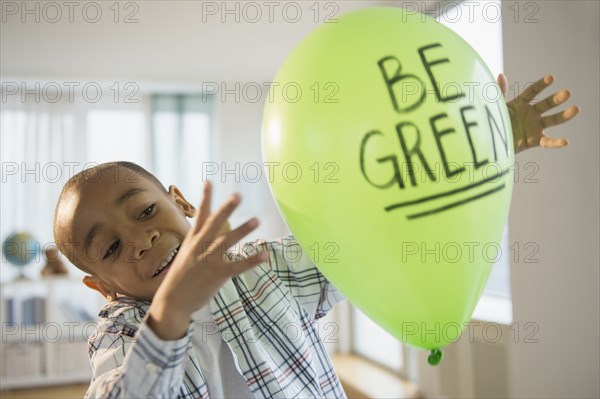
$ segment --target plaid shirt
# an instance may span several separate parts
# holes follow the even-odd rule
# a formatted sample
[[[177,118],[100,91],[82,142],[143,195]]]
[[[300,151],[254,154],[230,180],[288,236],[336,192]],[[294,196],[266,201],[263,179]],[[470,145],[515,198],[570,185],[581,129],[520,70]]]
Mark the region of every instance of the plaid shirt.
[[[229,280],[210,302],[210,308],[221,335],[231,350],[238,369],[256,398],[346,398],[319,335],[315,321],[326,313],[344,297],[320,273],[291,235],[276,241],[266,242],[261,240],[246,244],[237,251],[227,251],[227,257],[234,259],[255,254],[261,246],[269,251],[270,259],[248,271]],[[96,331],[89,339],[89,354],[94,376],[85,397],[132,398],[211,398],[192,344],[192,335],[200,333],[191,322],[186,335],[179,340],[163,341],[145,324],[145,317],[151,303],[126,297],[121,297],[103,307],[99,315],[101,319]]]

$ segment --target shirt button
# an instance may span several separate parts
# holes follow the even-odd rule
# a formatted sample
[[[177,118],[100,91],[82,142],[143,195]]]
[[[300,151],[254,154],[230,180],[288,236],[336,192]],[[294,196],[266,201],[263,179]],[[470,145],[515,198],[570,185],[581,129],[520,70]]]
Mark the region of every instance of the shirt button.
[[[157,375],[158,367],[156,364],[152,363],[148,363],[146,366],[146,370],[150,373],[155,375],[156,373]]]

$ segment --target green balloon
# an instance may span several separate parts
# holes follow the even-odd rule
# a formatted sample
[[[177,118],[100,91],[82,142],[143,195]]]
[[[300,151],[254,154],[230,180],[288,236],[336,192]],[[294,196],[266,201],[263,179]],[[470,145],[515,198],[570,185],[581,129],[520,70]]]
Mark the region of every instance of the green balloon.
[[[303,40],[288,57],[274,79],[275,87],[287,90],[287,95],[273,96],[265,105],[262,130],[262,150],[272,192],[291,231],[322,273],[352,302],[370,318],[403,342],[419,348],[438,349],[459,338],[472,314],[499,253],[499,245],[508,213],[512,189],[514,152],[509,114],[493,75],[475,51],[454,32],[424,15],[406,12],[400,8],[369,8],[346,14],[335,23],[323,24]]]

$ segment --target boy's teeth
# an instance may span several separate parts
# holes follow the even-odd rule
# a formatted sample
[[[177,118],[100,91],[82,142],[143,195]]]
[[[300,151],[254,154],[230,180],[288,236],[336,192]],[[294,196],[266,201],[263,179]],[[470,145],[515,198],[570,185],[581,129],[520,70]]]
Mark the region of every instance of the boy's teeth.
[[[171,261],[173,258],[177,253],[178,249],[177,248],[173,250],[167,259],[166,259],[155,273],[154,276],[158,275]]]

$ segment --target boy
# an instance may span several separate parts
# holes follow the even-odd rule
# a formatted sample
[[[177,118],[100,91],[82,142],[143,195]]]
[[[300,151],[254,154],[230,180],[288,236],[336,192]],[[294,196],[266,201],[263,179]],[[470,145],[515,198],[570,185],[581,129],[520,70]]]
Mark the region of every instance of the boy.
[[[211,184],[206,182],[202,202],[197,212],[174,185],[166,190],[155,177],[135,164],[122,162],[101,165],[73,176],[62,190],[55,215],[54,236],[60,250],[78,267],[90,275],[82,279],[87,286],[102,293],[110,302],[100,311],[101,323],[89,342],[93,379],[85,397],[149,397],[182,398],[233,397],[237,398],[346,397],[313,323],[343,298],[301,251],[293,256],[286,255],[286,249],[299,247],[291,236],[273,242],[255,241],[236,253],[225,251],[258,226],[255,218],[230,231],[226,220],[241,201],[235,194],[215,213],[210,212]],[[543,113],[566,101],[571,94],[565,89],[536,104],[530,104],[535,96],[554,81],[551,76],[545,76],[509,103],[516,152],[535,146],[558,148],[567,145],[567,140],[544,136],[543,128],[566,122],[578,113],[578,107],[571,107],[560,113],[543,117]],[[502,74],[498,81],[504,93],[508,85]],[[189,225],[185,217],[198,216],[194,226]]]

